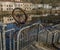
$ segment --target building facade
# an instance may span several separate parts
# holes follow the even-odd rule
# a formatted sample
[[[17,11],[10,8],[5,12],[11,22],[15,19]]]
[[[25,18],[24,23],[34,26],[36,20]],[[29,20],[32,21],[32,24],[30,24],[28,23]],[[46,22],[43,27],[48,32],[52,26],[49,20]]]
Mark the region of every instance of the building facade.
[[[3,17],[3,23],[6,24],[10,23],[14,23],[15,21],[12,16],[7,16]]]
[[[11,11],[15,8],[14,3],[15,2],[0,2],[0,11]]]
[[[17,8],[21,8],[27,11],[28,11],[32,10],[33,6],[33,4],[31,3],[26,3],[14,2],[4,2],[0,1],[0,11],[12,11],[13,9],[19,7]]]
[[[0,1],[0,12],[6,12],[7,11],[8,12],[13,11],[14,8],[22,8],[23,10],[30,11],[32,10],[33,4],[31,3],[26,3],[14,2],[6,2],[2,1],[4,2]],[[13,18],[11,17],[13,16],[4,16],[3,19],[3,23],[6,23],[4,24],[15,22]]]
[[[33,8],[33,4],[31,3],[15,3],[15,7],[18,7],[19,9],[19,7],[27,11],[31,11]]]

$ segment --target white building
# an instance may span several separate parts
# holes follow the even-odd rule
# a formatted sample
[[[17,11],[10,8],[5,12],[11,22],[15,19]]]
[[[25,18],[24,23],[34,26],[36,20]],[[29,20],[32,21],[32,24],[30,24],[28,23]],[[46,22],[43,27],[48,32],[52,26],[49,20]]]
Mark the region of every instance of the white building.
[[[0,1],[0,11],[13,11],[14,8],[21,8],[27,11],[30,11],[34,8],[41,8],[41,7],[45,8],[49,8],[49,5],[44,5],[43,7],[43,4],[38,4],[26,3],[14,2],[4,2]],[[13,18],[11,16],[9,17],[4,17],[3,19],[4,21],[2,22],[6,23],[10,23],[15,22]],[[31,18],[30,16],[29,21]]]
[[[18,2],[22,0],[15,0],[13,1],[18,1]]]
[[[24,6],[25,10],[30,10],[30,12],[33,8],[33,4],[31,3],[25,3]]]
[[[15,7],[21,8],[27,11],[29,11],[33,9],[33,4],[31,3],[15,3]]]
[[[44,8],[49,9],[53,7],[48,4],[38,4],[28,3],[16,2],[6,2],[0,1],[0,11],[12,11],[13,9],[19,7],[17,8],[21,8],[25,10],[30,11],[35,8],[42,8],[40,7]],[[20,1],[21,0],[19,0],[19,1]]]
[[[60,10],[60,7],[56,7],[56,10]]]
[[[50,9],[53,7],[48,4],[45,4],[44,3],[43,8]]]
[[[10,23],[14,23],[15,21],[12,16],[7,16],[3,17],[3,23],[6,24]]]
[[[41,7],[39,8],[43,7],[43,4],[34,4],[34,8],[38,8]]]
[[[36,8],[41,8],[50,9],[53,7],[48,4],[34,4],[34,7],[32,8],[38,9]]]
[[[25,3],[13,2],[6,2],[0,1],[0,11],[13,11],[13,9],[19,7],[17,8],[21,8],[27,11],[31,11],[33,6],[33,4],[31,3]],[[5,24],[15,22],[13,18],[10,16],[6,16],[4,17],[3,18],[3,23],[7,23]]]
[[[15,2],[0,2],[0,11],[11,11],[15,8],[14,3]]]
[[[0,11],[12,11],[13,9],[19,7],[17,8],[21,8],[28,11],[32,10],[33,4],[31,3],[26,3],[14,2],[4,2],[0,1]]]

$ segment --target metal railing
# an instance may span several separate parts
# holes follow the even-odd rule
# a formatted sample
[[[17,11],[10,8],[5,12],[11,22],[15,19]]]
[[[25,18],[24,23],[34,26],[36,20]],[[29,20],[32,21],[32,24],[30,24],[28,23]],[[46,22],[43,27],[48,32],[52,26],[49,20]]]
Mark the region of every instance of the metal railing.
[[[51,44],[53,43],[51,42],[56,43],[58,41],[60,44],[59,40],[60,42],[60,31],[59,30],[53,31],[51,31],[42,27],[45,27],[41,24],[39,23],[35,23],[33,24],[32,25],[21,28],[19,31],[15,32],[15,29],[13,28],[9,30],[5,30],[5,27],[7,26],[3,26],[2,30],[0,32],[0,50],[22,50],[22,48],[26,47],[30,47],[28,46],[32,44],[35,42],[41,43],[42,42],[47,44]],[[52,38],[54,34],[54,40],[52,41]],[[57,39],[58,39],[58,40],[57,41]]]
[[[22,29],[20,29],[20,31],[18,31],[17,33],[16,32],[14,32],[15,30],[14,28],[11,29],[10,30],[7,30],[5,29],[6,25],[3,26],[2,30],[0,31],[0,50],[20,50],[21,49],[23,43],[20,43],[23,42],[23,40],[25,39],[25,43],[24,44],[25,44],[25,46],[23,45],[24,48],[26,45],[28,45],[29,42],[30,42],[30,40],[32,41],[32,40],[34,40],[33,37],[32,40],[30,39],[29,41],[29,38],[28,37],[29,37],[28,33],[29,34],[29,32],[26,31],[25,33],[24,30],[26,30],[26,29],[30,29],[31,31],[30,31],[31,35],[30,36],[32,37],[32,33],[34,37],[33,31],[34,33],[36,33],[35,35],[37,35],[38,32],[38,29],[39,27],[38,26],[39,26],[39,23],[34,23],[34,24],[32,24],[33,25],[27,26],[22,28]],[[41,26],[43,26],[40,24]],[[26,42],[27,44],[25,44]],[[26,33],[26,36],[25,36]],[[37,25],[35,26],[35,25]],[[32,27],[34,27],[32,28]],[[23,32],[24,32],[24,33]],[[27,37],[26,36],[27,36]],[[35,37],[36,38],[36,37]],[[32,42],[31,42],[32,43]]]
[[[3,25],[2,30],[0,32],[0,44],[1,42],[0,46],[0,50],[7,50],[7,40],[6,42],[7,38],[9,37],[10,41],[9,43],[10,45],[9,44],[10,48],[12,47],[10,46],[11,44],[11,40],[12,36],[11,38],[12,31],[14,31],[14,29],[6,30],[5,29],[6,25]],[[8,32],[10,32],[9,36],[8,37],[6,36],[7,31]],[[11,50],[12,49],[10,49],[10,50]]]
[[[48,30],[44,29],[39,32],[39,37],[38,35],[39,39],[38,37],[39,41],[37,42],[41,43],[42,42],[48,44],[56,43],[60,43],[59,40],[60,42],[60,30],[57,30],[51,31],[47,29]],[[53,36],[54,36],[55,37],[53,37]],[[53,42],[52,40],[53,39]]]
[[[20,30],[17,36],[17,50],[20,50],[20,46],[24,47],[23,46],[24,43],[22,41],[21,43],[19,39],[21,39],[18,37],[21,37],[21,33],[23,36],[23,33],[20,32],[24,31],[24,35],[25,33],[26,34],[24,38],[25,39],[27,39],[25,41],[26,43],[24,44],[26,45],[25,48],[27,46],[31,44],[35,41],[36,41],[38,35],[39,29],[38,31],[40,25],[42,28],[42,25],[38,23],[35,23],[31,25],[23,28]],[[24,37],[21,38],[22,40],[23,38]],[[22,45],[19,45],[20,44]],[[25,37],[26,37],[26,38],[25,38]],[[24,40],[23,40],[23,41],[24,41]],[[28,44],[28,45],[27,45],[27,44]]]

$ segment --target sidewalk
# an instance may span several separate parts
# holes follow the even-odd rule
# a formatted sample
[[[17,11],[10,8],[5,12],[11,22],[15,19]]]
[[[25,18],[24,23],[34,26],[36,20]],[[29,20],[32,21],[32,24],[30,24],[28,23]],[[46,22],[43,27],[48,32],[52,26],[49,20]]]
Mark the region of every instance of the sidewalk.
[[[57,50],[55,48],[51,47],[47,46],[49,47],[43,45],[43,44],[38,45],[40,44],[38,43],[36,43],[35,46],[40,49],[45,50]]]

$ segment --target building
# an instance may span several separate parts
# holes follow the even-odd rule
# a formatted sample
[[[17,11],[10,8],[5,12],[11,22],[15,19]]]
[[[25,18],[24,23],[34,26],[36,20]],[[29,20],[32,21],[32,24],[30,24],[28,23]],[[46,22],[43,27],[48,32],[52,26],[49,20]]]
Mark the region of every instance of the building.
[[[15,21],[12,16],[7,16],[3,17],[3,23],[6,24],[10,23],[14,23]]]
[[[51,9],[53,7],[48,4],[44,4],[43,7],[43,8],[47,9]]]
[[[53,7],[48,4],[34,4],[34,7],[35,9],[40,8],[51,9]]]
[[[6,2],[10,2],[21,1],[19,0],[0,0],[1,1]]]
[[[31,3],[15,3],[15,7],[21,8],[27,11],[31,11],[33,8],[33,4]]]
[[[6,1],[8,2],[0,1],[0,12],[5,12],[4,14],[5,14],[7,10],[7,12],[13,11],[14,8],[21,8],[27,11],[31,11],[33,6],[33,4],[31,3],[26,3],[14,2],[10,2]],[[12,19],[12,15],[11,17],[9,16],[4,16],[3,19],[3,23],[10,23],[15,22],[13,18]]]
[[[17,2],[21,2],[21,0],[13,0]]]
[[[15,8],[14,3],[15,2],[4,2],[0,1],[0,11],[11,11]]]
[[[27,11],[28,11],[32,10],[33,6],[33,4],[31,3],[26,3],[14,2],[4,2],[0,1],[0,11],[12,11],[13,9],[19,7],[17,8],[21,8]]]

